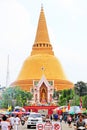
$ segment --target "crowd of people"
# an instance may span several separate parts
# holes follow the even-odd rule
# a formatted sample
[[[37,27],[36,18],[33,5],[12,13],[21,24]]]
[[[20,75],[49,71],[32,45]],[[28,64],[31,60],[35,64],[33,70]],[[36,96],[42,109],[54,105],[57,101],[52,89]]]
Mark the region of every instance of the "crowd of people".
[[[73,116],[69,114],[59,115],[56,113],[52,114],[51,116],[47,115],[46,118],[46,120],[44,121],[48,122],[46,121],[50,122],[48,121],[55,122],[55,121],[58,122],[61,126],[62,122],[63,122],[67,123],[70,128],[72,128],[72,126],[75,126],[73,128],[76,130],[80,130],[80,127],[83,127],[83,130],[86,130],[87,128],[87,115],[81,115],[83,114],[77,115],[73,115]],[[19,130],[19,126],[21,122],[21,125],[23,121],[23,123],[27,120],[23,117],[25,116],[23,114],[20,118],[19,115],[14,115],[12,114],[8,116],[4,115],[3,115],[1,120],[0,121],[0,130],[11,130],[12,129]]]
[[[58,115],[57,113],[53,114],[50,116],[50,119],[53,123],[54,121],[59,122],[60,126],[62,122],[65,122],[68,126],[69,128],[73,128],[73,130],[87,130],[87,115],[80,114],[74,115],[67,114],[63,115]],[[48,120],[48,115],[47,118]]]
[[[80,128],[81,126],[81,129],[86,130],[87,128],[87,115],[79,114],[74,115],[66,114],[62,115],[55,114],[51,115],[50,119],[51,117],[51,121],[53,116],[53,120],[54,118],[57,119],[58,118],[60,122],[65,121],[63,122],[67,123],[70,128],[72,128],[72,123],[73,125],[75,130],[80,130]],[[82,127],[83,127],[84,128],[82,128]]]
[[[2,119],[0,119],[0,130],[9,130],[13,129],[18,130],[19,124],[20,126],[21,120],[24,118],[21,117],[20,119],[19,115],[15,115],[15,117],[13,114],[8,116],[4,115],[3,114]]]

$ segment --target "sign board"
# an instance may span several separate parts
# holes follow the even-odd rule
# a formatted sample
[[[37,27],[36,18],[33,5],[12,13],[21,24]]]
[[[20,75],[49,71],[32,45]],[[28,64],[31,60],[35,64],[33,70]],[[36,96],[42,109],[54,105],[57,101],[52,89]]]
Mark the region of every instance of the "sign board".
[[[46,123],[43,122],[41,123],[37,123],[36,126],[36,130],[62,130],[60,122],[51,122],[53,123],[49,122],[44,122]]]
[[[53,126],[52,123],[48,122],[47,121],[44,125],[44,130],[53,130]]]
[[[36,130],[43,130],[43,124],[37,124],[36,128],[38,129]]]
[[[53,122],[53,130],[62,130],[60,122]]]
[[[59,123],[54,123],[53,126],[53,130],[61,130],[61,127]]]

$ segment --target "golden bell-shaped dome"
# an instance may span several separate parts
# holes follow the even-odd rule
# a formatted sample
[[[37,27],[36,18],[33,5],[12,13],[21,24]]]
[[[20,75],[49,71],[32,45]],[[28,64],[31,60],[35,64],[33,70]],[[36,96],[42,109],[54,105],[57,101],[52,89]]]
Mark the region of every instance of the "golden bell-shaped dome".
[[[38,55],[33,55],[28,57],[25,61],[20,73],[18,77],[18,80],[30,79],[34,80],[32,79],[41,79],[42,75],[44,74],[47,79],[61,79],[66,80],[66,76],[65,76],[62,68],[60,63],[56,57],[52,55],[46,54],[36,54]]]
[[[54,56],[54,53],[52,49],[52,45],[50,43],[47,27],[46,21],[43,9],[43,7],[42,6],[39,19],[38,24],[35,40],[33,45],[31,55],[25,60],[22,68],[17,79],[12,85],[15,86],[19,86],[23,88],[21,89],[28,90],[28,92],[33,84],[33,80],[40,80],[43,74],[46,78],[48,80],[54,80],[54,85],[55,89],[59,90],[72,88],[73,84],[67,80],[61,65],[59,60]]]
[[[61,79],[65,80],[66,78],[64,74],[63,70],[60,63],[56,57],[55,57],[53,52],[52,49],[52,45],[50,43],[48,32],[47,28],[46,21],[43,9],[43,7],[41,7],[40,17],[39,18],[37,30],[35,39],[34,44],[32,48],[31,56],[28,57],[25,61],[20,73],[18,77],[18,80],[30,79],[34,80],[32,79],[40,79],[42,76],[44,72],[44,76],[45,75],[47,79]]]

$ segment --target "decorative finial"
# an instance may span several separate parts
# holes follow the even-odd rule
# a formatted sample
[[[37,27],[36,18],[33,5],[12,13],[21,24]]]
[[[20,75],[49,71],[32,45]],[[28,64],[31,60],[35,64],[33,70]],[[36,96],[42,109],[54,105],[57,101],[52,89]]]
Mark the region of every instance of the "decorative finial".
[[[41,68],[43,75],[45,70],[44,66],[43,65]]]
[[[43,4],[41,4],[41,11],[43,11]]]

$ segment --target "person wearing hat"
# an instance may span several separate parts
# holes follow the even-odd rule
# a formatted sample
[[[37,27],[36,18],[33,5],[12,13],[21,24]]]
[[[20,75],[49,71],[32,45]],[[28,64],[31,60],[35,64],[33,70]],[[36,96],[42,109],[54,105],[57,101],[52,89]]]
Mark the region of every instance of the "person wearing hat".
[[[56,130],[54,129],[62,130],[62,125],[59,118],[57,117],[59,116],[54,116],[52,124],[53,124],[53,129]]]

